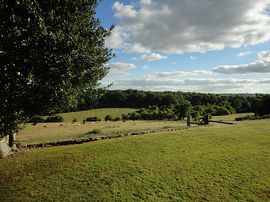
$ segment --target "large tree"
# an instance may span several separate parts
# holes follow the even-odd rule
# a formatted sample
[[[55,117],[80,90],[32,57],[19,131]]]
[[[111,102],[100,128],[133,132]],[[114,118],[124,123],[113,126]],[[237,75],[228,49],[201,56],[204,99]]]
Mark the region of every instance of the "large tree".
[[[112,57],[112,52],[104,46],[104,42],[110,31],[105,29],[101,26],[99,21],[95,16],[97,0],[1,0],[0,9],[0,79],[0,137],[14,133],[19,129],[20,124],[33,114],[42,113],[53,113],[68,108],[76,103],[77,96],[83,91],[90,91],[98,86],[99,80],[105,76],[108,70],[104,64]]]

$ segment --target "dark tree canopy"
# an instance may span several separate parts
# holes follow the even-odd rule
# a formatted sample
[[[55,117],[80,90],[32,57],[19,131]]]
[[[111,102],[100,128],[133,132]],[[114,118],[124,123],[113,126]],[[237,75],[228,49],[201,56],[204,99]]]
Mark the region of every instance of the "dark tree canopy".
[[[101,26],[95,15],[97,0],[1,0],[0,9],[0,65],[0,137],[15,132],[20,124],[28,117],[37,113],[52,113],[69,108],[77,104],[77,97],[84,91],[90,91],[98,86],[98,81],[104,77],[108,70],[104,65],[112,56],[112,52],[104,46],[104,40],[108,36],[109,32]]]

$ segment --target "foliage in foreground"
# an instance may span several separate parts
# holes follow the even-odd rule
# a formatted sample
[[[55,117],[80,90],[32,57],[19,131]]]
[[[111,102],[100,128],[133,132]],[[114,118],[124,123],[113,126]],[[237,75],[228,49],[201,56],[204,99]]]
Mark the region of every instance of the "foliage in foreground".
[[[0,58],[1,62],[0,75],[0,84],[1,88],[0,95],[0,137],[17,131],[20,124],[30,116],[34,114],[47,113],[52,113],[66,109],[72,109],[72,106],[77,104],[79,95],[83,93],[93,93],[98,84],[98,81],[106,75],[108,69],[104,65],[112,56],[111,50],[107,49],[104,45],[105,38],[108,36],[109,32],[101,26],[95,15],[96,0],[65,0],[61,1],[25,0],[18,0],[14,1],[6,0],[2,0],[0,4],[0,23],[1,28],[0,41]]]
[[[164,133],[111,140],[81,145],[44,149],[26,150],[10,158],[0,160],[0,185],[1,192],[0,201],[86,201],[175,201],[269,201],[270,169],[270,138],[269,134],[270,128],[269,120],[264,120],[238,124],[233,126],[221,126],[206,128],[200,128],[171,133]]]

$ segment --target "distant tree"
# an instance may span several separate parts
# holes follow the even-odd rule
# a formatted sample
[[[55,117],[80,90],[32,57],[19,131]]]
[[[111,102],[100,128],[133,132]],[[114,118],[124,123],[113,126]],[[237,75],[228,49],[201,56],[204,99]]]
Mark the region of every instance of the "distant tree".
[[[216,109],[215,113],[211,115],[218,115],[216,116],[221,115],[229,115],[230,113],[230,112],[227,108],[223,106],[221,107],[222,106],[217,106]]]
[[[182,119],[186,117],[190,114],[191,110],[192,106],[191,108],[191,104],[190,102],[185,100],[186,101],[184,101],[181,103],[175,106],[176,113],[180,119]]]
[[[61,111],[67,108],[71,108],[77,104],[77,96],[85,89],[95,89],[98,85],[98,81],[105,76],[108,70],[104,65],[112,56],[112,52],[104,46],[104,41],[110,31],[104,29],[95,16],[96,0],[50,0],[46,1],[42,0],[2,0],[0,4],[0,84],[1,88],[0,93],[0,136],[2,137],[13,133],[19,130],[20,124],[33,114],[47,113],[51,114],[57,111]]]
[[[270,95],[266,95],[264,96],[257,101],[255,109],[255,114],[261,116],[265,115],[270,114]]]

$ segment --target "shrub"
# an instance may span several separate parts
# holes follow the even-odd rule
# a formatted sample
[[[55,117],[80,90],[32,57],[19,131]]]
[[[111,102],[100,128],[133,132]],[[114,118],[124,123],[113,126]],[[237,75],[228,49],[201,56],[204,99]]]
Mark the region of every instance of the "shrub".
[[[101,119],[95,116],[96,117],[90,117],[86,118],[87,123],[88,122],[92,122],[101,121]]]
[[[129,116],[125,114],[122,114],[121,116],[123,121],[129,120]]]
[[[112,120],[114,121],[121,121],[121,118],[119,117],[117,117]]]
[[[29,121],[29,123],[41,123],[45,121],[45,120],[42,116],[38,115],[36,115],[32,116],[32,117]]]
[[[56,116],[51,116],[47,117],[47,119],[43,122],[63,122],[63,120],[64,120],[62,116],[58,115],[54,115]]]
[[[112,119],[111,115],[106,115],[104,119],[106,121],[111,121]]]
[[[72,123],[77,122],[77,119],[75,117],[72,122]]]
[[[264,115],[260,118],[265,119],[270,119],[270,114],[266,114],[268,115]]]
[[[235,121],[241,121],[245,120],[244,117],[239,117],[235,118]]]
[[[216,109],[216,111],[214,115],[218,115],[216,116],[223,115],[229,115],[230,113],[230,111],[224,107],[221,107],[217,106]]]

